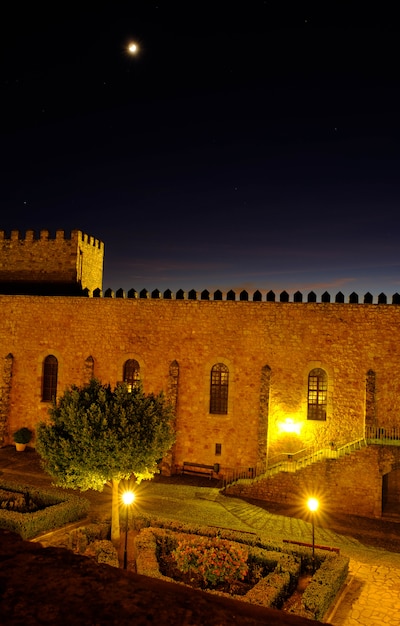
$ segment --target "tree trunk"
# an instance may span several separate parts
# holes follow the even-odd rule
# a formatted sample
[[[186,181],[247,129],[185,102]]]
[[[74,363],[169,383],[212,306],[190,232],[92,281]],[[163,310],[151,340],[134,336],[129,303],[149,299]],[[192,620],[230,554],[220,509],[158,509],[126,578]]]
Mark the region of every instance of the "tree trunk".
[[[114,546],[118,548],[120,541],[120,530],[119,511],[120,507],[119,496],[119,480],[112,480],[112,506],[111,529],[111,540]]]

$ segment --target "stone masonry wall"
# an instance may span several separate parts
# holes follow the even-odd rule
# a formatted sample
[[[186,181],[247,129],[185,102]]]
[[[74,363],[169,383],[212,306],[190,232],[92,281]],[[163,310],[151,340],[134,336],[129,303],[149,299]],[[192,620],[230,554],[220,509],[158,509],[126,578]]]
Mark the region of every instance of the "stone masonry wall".
[[[392,471],[400,461],[400,447],[383,447],[374,445],[356,451],[345,457],[321,461],[296,472],[283,472],[266,479],[261,479],[251,483],[239,482],[226,488],[227,495],[281,503],[290,503],[304,510],[308,497],[315,496],[319,499],[321,512],[333,511],[370,517],[380,517],[382,513],[382,476]]]
[[[3,358],[2,367],[2,375],[0,381],[0,446],[4,444],[10,433],[8,432],[10,409],[10,402],[11,384],[12,376],[13,358],[12,354],[8,354]]]
[[[55,238],[50,238],[48,230],[41,230],[39,238],[35,238],[34,231],[28,230],[23,239],[19,231],[11,231],[11,237],[7,238],[4,231],[0,230],[0,282],[19,282],[74,283],[80,282],[83,289],[88,288],[90,292],[102,287],[104,244],[97,240],[77,230],[72,231],[70,239],[65,239],[63,230],[57,230]]]
[[[13,354],[13,374],[9,404],[8,433],[23,425],[33,427],[41,419],[46,419],[49,404],[41,401],[42,366],[44,357],[52,353],[58,360],[58,394],[62,393],[68,385],[86,382],[88,362],[95,377],[113,385],[122,380],[124,362],[131,358],[138,361],[145,391],[167,391],[170,387],[171,368],[178,370],[176,402],[176,425],[178,432],[172,463],[179,466],[185,461],[213,464],[220,463],[222,472],[231,467],[254,466],[268,447],[269,458],[280,453],[293,453],[311,445],[323,446],[332,441],[341,444],[363,437],[365,424],[367,371],[375,371],[376,415],[377,423],[382,426],[399,425],[400,407],[400,308],[392,305],[356,305],[348,304],[129,299],[21,296],[0,296],[0,342],[3,360],[9,353]],[[315,367],[323,367],[328,375],[328,414],[325,422],[307,421],[307,381],[309,371]],[[214,363],[224,363],[230,369],[228,415],[209,414],[210,370]],[[298,433],[285,433],[279,427],[288,416],[298,424]],[[216,455],[216,443],[221,444],[221,455]]]

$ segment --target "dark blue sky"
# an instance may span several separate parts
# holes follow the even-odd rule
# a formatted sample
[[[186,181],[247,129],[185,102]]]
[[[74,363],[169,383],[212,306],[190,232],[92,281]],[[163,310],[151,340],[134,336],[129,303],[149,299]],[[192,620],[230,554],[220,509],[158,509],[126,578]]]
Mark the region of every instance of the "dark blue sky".
[[[30,2],[24,12],[17,7],[1,28],[1,225],[2,229],[81,229],[106,242],[104,288],[241,290],[325,292],[392,294],[400,290],[399,211],[400,131],[400,38],[394,17],[374,10],[351,14],[348,8],[341,13],[337,2],[324,2],[318,12],[303,3],[256,1],[190,3],[140,1],[104,3],[95,10],[62,2],[51,12]],[[141,52],[134,58],[126,54],[128,40],[137,40]]]

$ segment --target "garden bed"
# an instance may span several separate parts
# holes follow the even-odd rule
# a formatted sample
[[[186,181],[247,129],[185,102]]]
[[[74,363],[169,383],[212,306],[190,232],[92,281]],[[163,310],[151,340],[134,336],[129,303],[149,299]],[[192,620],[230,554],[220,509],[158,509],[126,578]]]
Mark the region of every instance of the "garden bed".
[[[24,539],[30,539],[44,532],[56,529],[67,523],[76,521],[86,516],[89,509],[89,501],[85,498],[73,495],[57,489],[43,489],[11,482],[12,481],[0,481],[0,528],[10,530],[17,533]]]
[[[327,554],[319,550],[315,552],[317,570],[312,577],[312,558],[310,550],[300,546],[289,547],[285,544],[261,541],[258,536],[209,528],[191,528],[179,523],[174,531],[172,522],[167,522],[165,529],[161,520],[154,521],[155,525],[142,528],[136,538],[136,565],[138,573],[183,584],[216,594],[231,597],[258,605],[276,608],[307,617],[321,620],[331,606],[348,573],[348,559],[335,554]],[[219,571],[217,566],[224,560],[215,555],[215,548],[224,541],[243,546],[247,554],[246,561],[248,570],[244,576],[235,579],[216,582],[214,574]],[[185,542],[191,546],[190,550],[198,553],[198,545],[204,553],[207,543],[214,547],[209,560],[203,559],[198,572],[195,567],[187,567],[192,561],[183,559],[184,568],[178,566],[176,556],[177,547],[186,551]],[[207,576],[211,584],[206,583],[204,573],[205,569],[209,571]],[[223,544],[224,553],[227,553],[226,544]],[[210,565],[211,560],[215,566],[213,571]]]

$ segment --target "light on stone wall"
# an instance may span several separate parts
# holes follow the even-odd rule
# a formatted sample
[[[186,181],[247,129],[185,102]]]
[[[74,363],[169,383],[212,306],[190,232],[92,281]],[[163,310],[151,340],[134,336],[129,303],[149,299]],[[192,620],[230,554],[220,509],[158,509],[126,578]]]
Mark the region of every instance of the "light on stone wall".
[[[278,428],[281,433],[288,433],[300,435],[301,425],[301,423],[297,422],[292,418],[286,418],[284,421],[278,422]]]

